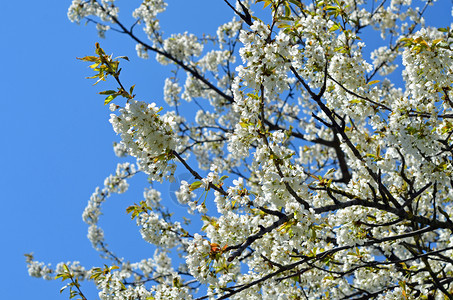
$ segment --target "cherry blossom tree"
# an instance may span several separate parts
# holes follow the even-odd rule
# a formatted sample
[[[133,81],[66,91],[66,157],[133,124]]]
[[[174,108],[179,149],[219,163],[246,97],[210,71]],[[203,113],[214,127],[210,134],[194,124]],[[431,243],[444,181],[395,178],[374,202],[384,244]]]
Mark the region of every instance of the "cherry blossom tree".
[[[94,55],[80,58],[91,63],[95,81],[114,81],[119,88],[102,92],[111,111],[110,121],[120,140],[114,147],[116,155],[134,157],[135,163],[120,163],[113,174],[92,194],[82,218],[89,226],[88,237],[95,249],[108,259],[108,265],[87,269],[77,262],[60,264],[52,268],[26,255],[30,275],[47,279],[60,278],[66,281],[71,296],[84,298],[83,280],[93,281],[103,299],[453,299],[453,89],[453,32],[450,27],[434,28],[425,25],[424,14],[435,1],[387,0],[223,0],[231,13],[231,21],[220,26],[215,35],[198,36],[188,33],[166,35],[160,26],[159,16],[167,7],[165,0],[144,0],[133,13],[136,23],[123,24],[114,0],[73,0],[68,13],[69,20],[76,23],[88,20],[94,23],[101,37],[109,30],[120,32],[134,41],[138,56],[145,59],[151,55],[174,71],[165,81],[164,91],[165,109],[153,102],[143,100],[122,82],[119,65],[124,57],[108,56],[98,43]],[[138,227],[144,240],[155,246],[154,256],[135,263],[121,259],[106,245],[102,228],[98,224],[102,204],[113,194],[128,190],[128,179],[140,172],[148,175],[151,181],[175,181],[175,170],[190,172],[192,180],[180,182],[176,200],[187,208],[187,218],[202,220],[202,228],[187,225],[170,214],[170,197],[149,186],[143,196],[126,209]],[[180,265],[173,262],[177,254],[184,259]],[[382,45],[365,51],[365,45]],[[193,106],[193,115],[182,108]]]

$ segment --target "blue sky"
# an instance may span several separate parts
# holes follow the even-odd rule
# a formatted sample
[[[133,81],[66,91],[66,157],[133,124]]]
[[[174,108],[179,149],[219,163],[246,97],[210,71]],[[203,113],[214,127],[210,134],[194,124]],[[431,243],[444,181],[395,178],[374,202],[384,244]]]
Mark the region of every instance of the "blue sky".
[[[169,69],[160,67],[152,59],[145,61],[136,57],[134,42],[114,32],[108,32],[105,41],[98,38],[93,24],[78,26],[69,22],[66,16],[70,1],[55,0],[27,1],[3,1],[0,12],[1,62],[0,79],[2,90],[0,101],[0,124],[2,140],[1,147],[0,198],[2,205],[0,224],[2,239],[0,254],[3,260],[4,271],[0,273],[1,299],[67,299],[67,293],[60,295],[61,282],[39,280],[28,276],[23,253],[34,252],[36,259],[54,264],[63,261],[77,260],[87,267],[104,264],[86,238],[87,228],[80,217],[91,194],[116,167],[118,161],[112,150],[112,142],[118,140],[108,121],[110,112],[103,105],[103,98],[97,92],[114,86],[102,83],[95,87],[85,77],[91,75],[87,64],[75,59],[93,53],[95,41],[100,43],[107,53],[129,56],[131,61],[123,63],[122,81],[129,86],[136,83],[135,93],[141,99],[162,103],[162,86]],[[135,224],[125,212],[127,206],[142,199],[142,188],[146,177],[142,176],[131,182],[131,190],[127,194],[110,198],[105,206],[101,223],[106,231],[106,238],[113,250],[132,261],[152,256],[154,249],[142,240]],[[169,0],[169,12],[163,15],[162,26],[166,33],[188,32],[215,34],[216,26],[231,19],[231,12],[222,0],[195,0],[191,1]],[[451,21],[451,1],[439,0],[445,7],[431,12],[437,26],[447,26]],[[130,9],[124,8],[131,1],[119,0],[120,15],[130,19]],[[89,299],[97,299],[95,290],[88,284],[83,286]],[[183,208],[174,204],[173,209],[182,212]],[[164,185],[162,193],[168,192],[170,188]],[[132,1],[138,7],[139,1]]]
[[[118,140],[108,121],[110,112],[103,104],[103,97],[95,93],[109,87],[108,82],[92,87],[93,81],[84,78],[91,75],[87,64],[75,58],[94,54],[94,43],[99,41],[107,53],[129,56],[131,61],[123,64],[122,80],[128,85],[136,84],[135,94],[141,99],[162,103],[163,74],[169,70],[162,68],[152,59],[144,61],[136,56],[134,42],[114,32],[108,32],[105,41],[98,38],[93,24],[77,26],[68,20],[66,14],[71,1],[46,1],[5,2],[1,4],[0,32],[2,39],[0,50],[2,61],[0,75],[4,90],[0,99],[2,116],[0,122],[3,139],[0,149],[2,160],[0,176],[0,197],[2,204],[0,223],[2,238],[0,253],[6,266],[0,277],[1,299],[67,299],[67,294],[60,295],[61,282],[46,281],[28,277],[23,253],[34,252],[36,259],[54,264],[63,261],[77,260],[87,267],[104,263],[92,248],[86,236],[87,228],[80,217],[95,186],[103,184],[104,178],[114,171],[119,160],[112,151],[112,142]],[[141,176],[126,195],[111,198],[106,205],[101,223],[104,227],[109,244],[119,254],[133,261],[152,256],[154,249],[142,240],[135,224],[125,212],[126,207],[142,199],[142,189],[147,178]],[[215,34],[216,27],[211,26],[229,20],[229,10],[222,1],[199,1],[191,1],[195,6],[183,5],[177,1],[169,1],[174,4],[162,24],[168,33],[186,31],[202,32],[207,27],[212,28],[211,34]],[[200,8],[213,9],[217,6],[225,15],[204,15]],[[123,8],[127,1],[118,1],[123,16],[130,17],[130,12]],[[96,294],[91,289],[87,294],[94,300]]]

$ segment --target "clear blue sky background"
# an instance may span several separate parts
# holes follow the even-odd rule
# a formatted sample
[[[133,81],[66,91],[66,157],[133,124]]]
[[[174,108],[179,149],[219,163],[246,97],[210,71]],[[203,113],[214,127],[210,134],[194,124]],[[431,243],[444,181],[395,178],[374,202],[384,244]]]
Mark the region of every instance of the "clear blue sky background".
[[[23,253],[34,252],[36,259],[54,264],[63,261],[77,260],[87,267],[104,264],[86,238],[87,228],[80,217],[91,194],[116,167],[118,160],[112,150],[112,142],[118,140],[108,121],[110,112],[103,105],[103,98],[96,92],[114,86],[102,83],[94,88],[85,77],[91,75],[87,64],[74,58],[93,54],[94,43],[99,41],[107,53],[130,56],[131,62],[123,64],[122,79],[126,85],[136,84],[136,93],[140,99],[162,103],[162,86],[168,70],[159,66],[152,60],[144,61],[136,56],[134,43],[126,37],[109,31],[106,40],[99,39],[93,24],[78,26],[69,22],[66,16],[70,1],[55,0],[25,1],[2,1],[0,13],[0,81],[2,88],[0,99],[1,160],[0,183],[0,228],[1,238],[0,255],[4,269],[0,274],[0,299],[68,299],[67,293],[60,295],[61,282],[47,281],[28,277]],[[142,189],[146,177],[142,176],[132,182],[131,190],[127,194],[108,199],[101,222],[112,250],[133,262],[152,256],[154,249],[142,240],[135,224],[125,212],[127,206],[142,199]],[[188,32],[214,34],[218,25],[231,19],[231,11],[222,0],[169,0],[169,11],[163,15],[162,26],[166,33]],[[448,26],[451,21],[451,0],[438,0],[444,8],[430,11],[435,26]],[[119,0],[120,15],[130,21],[131,3],[136,6],[141,2]],[[96,291],[88,284],[83,286],[89,299],[97,299]],[[162,192],[164,196],[170,189],[164,185]],[[185,211],[180,206],[174,205],[173,210]]]

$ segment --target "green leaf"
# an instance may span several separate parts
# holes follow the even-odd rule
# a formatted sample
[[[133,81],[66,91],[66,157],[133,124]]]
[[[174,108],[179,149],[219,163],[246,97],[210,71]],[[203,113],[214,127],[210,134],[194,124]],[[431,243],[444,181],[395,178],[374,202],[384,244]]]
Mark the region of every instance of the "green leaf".
[[[338,7],[334,6],[327,6],[323,9],[329,11],[335,11],[339,9]]]
[[[280,23],[276,26],[279,28],[288,28],[292,26],[286,23]]]
[[[134,211],[135,209],[136,211],[136,205],[133,205],[126,208],[126,213],[128,214]]]
[[[301,8],[302,8],[302,3],[300,1],[294,0],[288,0],[289,2]]]
[[[70,271],[67,265],[65,264],[63,264],[63,267],[65,271],[69,273]]]
[[[330,26],[329,31],[335,31],[339,29],[341,27],[336,23],[331,27]]]
[[[438,44],[438,43],[443,41],[443,38],[438,38],[440,39],[436,39],[432,41],[432,46],[434,46]]]
[[[59,275],[58,273],[55,277],[55,280],[61,278],[62,278],[62,282],[63,281],[66,279],[67,279],[65,275],[66,274],[61,273]]]
[[[114,90],[105,90],[107,91],[103,91],[99,92],[99,94],[104,95],[110,95],[116,93],[116,91]]]
[[[328,170],[324,176],[327,176],[335,172],[335,168],[332,168]]]
[[[239,122],[239,125],[243,128],[247,128],[248,126],[248,124],[244,122]]]
[[[202,182],[200,181],[196,181],[192,183],[189,188],[191,192],[192,191],[194,190],[197,189],[202,186]]]
[[[379,80],[374,80],[369,82],[368,81],[368,85],[372,85],[377,83],[381,81]]]
[[[230,178],[228,177],[230,176],[224,175],[218,180],[221,182],[223,182],[226,178]]]
[[[265,0],[264,3],[263,9],[264,8],[265,8],[271,4],[272,4],[272,1],[268,0]]]
[[[290,16],[291,13],[290,8],[288,3],[286,1],[285,5],[286,3],[285,8],[285,15],[286,17]]]
[[[87,56],[80,58],[76,57],[76,59],[84,61],[94,62],[98,62],[99,60],[100,59],[96,56]]]
[[[105,105],[106,105],[116,98],[118,95],[119,94],[113,94],[109,96],[105,99],[104,104]]]
[[[69,285],[66,285],[64,286],[60,289],[60,295],[68,286]]]

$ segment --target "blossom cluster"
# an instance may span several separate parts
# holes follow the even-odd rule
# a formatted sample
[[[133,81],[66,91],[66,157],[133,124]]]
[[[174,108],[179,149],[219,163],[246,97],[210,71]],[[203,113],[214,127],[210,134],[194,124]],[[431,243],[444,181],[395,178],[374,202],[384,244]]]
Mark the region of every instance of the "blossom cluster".
[[[115,0],[88,1],[78,0],[73,0],[68,10],[68,17],[70,21],[78,23],[85,18],[92,16],[96,16],[102,21],[107,22],[111,22],[113,17],[117,17],[119,12],[119,8],[114,5]],[[110,29],[110,27],[99,23],[97,27],[99,35],[104,36],[105,31]]]
[[[201,284],[207,298],[256,299],[337,299],[350,298],[407,299],[453,297],[451,288],[453,243],[453,181],[452,147],[453,143],[452,23],[437,29],[425,25],[424,13],[432,1],[427,1],[393,0],[374,5],[359,0],[291,1],[262,1],[269,18],[259,18],[253,11],[253,1],[227,1],[235,16],[216,30],[217,35],[200,37],[188,32],[164,36],[157,16],[168,6],[164,0],[145,0],[133,13],[153,46],[138,42],[136,49],[139,56],[146,59],[154,51],[158,62],[174,69],[171,76],[165,79],[163,101],[175,110],[162,114],[156,104],[129,99],[123,107],[113,103],[110,121],[121,140],[113,148],[118,157],[131,156],[137,160],[136,166],[128,163],[120,164],[117,169],[92,196],[82,217],[89,226],[89,238],[95,248],[120,266],[111,268],[94,280],[102,299],[192,299]],[[139,171],[146,172],[152,185],[145,188],[143,201],[128,208],[143,238],[156,249],[153,257],[132,264],[109,255],[99,223],[102,203],[113,193],[123,193],[129,188],[126,179]],[[117,26],[117,8],[111,2],[74,0],[68,14],[73,22],[93,14]],[[180,220],[163,190],[158,191],[153,183],[173,180],[177,165],[194,178],[180,181],[176,197],[179,204],[185,206],[188,214]],[[30,275],[48,279],[55,273],[50,266],[35,261],[27,257]],[[96,272],[95,268],[87,271],[75,263],[69,268],[82,279]],[[104,34],[107,25],[98,25],[98,30]],[[186,107],[195,107],[191,116]]]
[[[104,184],[104,188],[97,187],[95,191],[91,196],[85,209],[82,215],[83,221],[89,226],[88,233],[88,238],[95,249],[99,249],[103,248],[104,242],[104,231],[98,226],[99,218],[102,214],[101,210],[101,206],[104,201],[114,193],[122,193],[126,192],[129,186],[126,180],[137,173],[135,165],[128,163],[124,163],[122,164],[118,164],[116,172],[105,179]]]
[[[150,104],[143,102],[132,100],[125,107],[118,110],[118,114],[111,114],[110,121],[115,132],[121,136],[122,142],[126,149],[128,154],[137,158],[138,167],[149,175],[154,180],[172,179],[175,168],[175,165],[167,162],[172,158],[172,151],[176,148],[178,144],[172,129],[174,125],[174,118],[170,115],[159,116],[160,109],[154,103]],[[112,109],[117,111],[117,106],[112,103]]]
[[[183,34],[173,34],[170,38],[163,40],[163,48],[166,54],[170,56],[175,60],[182,61],[193,56],[198,56],[202,53],[203,49],[203,45],[198,42],[198,38],[194,35],[186,32]],[[161,64],[165,65],[170,62],[167,57],[166,57],[158,53],[156,58]]]
[[[167,5],[164,0],[152,0],[150,1],[143,1],[139,7],[133,12],[132,16],[138,20],[138,22],[144,24],[145,26],[143,29],[147,36],[154,39],[156,33],[160,30],[159,20],[157,19],[157,15],[165,11]]]

